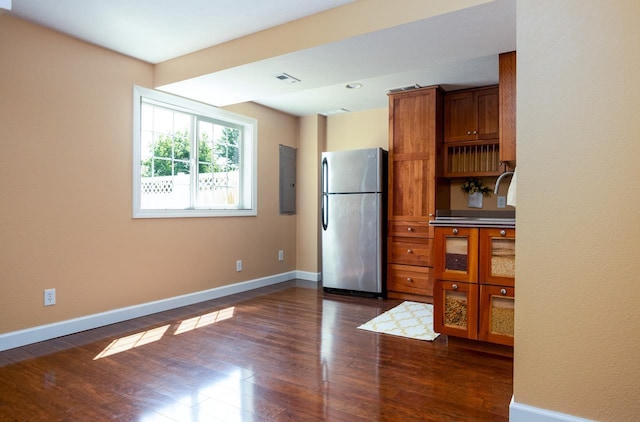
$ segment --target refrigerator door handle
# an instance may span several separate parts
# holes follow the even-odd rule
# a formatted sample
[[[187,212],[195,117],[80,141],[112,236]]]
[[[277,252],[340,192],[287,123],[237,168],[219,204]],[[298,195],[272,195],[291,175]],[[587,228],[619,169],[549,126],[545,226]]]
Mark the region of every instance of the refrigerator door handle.
[[[328,202],[329,198],[328,193],[328,163],[326,157],[322,160],[322,201],[321,208],[322,220],[322,224],[323,230],[327,231],[328,223]]]
[[[322,224],[323,230],[327,231],[328,225],[328,204],[329,198],[328,194],[323,193],[322,206]]]

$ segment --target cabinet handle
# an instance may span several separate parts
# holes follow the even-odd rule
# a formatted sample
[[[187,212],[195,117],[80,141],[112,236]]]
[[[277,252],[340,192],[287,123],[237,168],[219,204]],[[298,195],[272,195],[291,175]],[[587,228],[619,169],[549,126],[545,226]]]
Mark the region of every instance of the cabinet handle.
[[[506,232],[505,230],[501,230],[500,233],[500,235],[504,237],[505,235],[506,237]]]
[[[407,276],[406,281],[412,283],[413,282],[412,278],[408,277]]]
[[[408,232],[412,232],[413,230],[413,228],[412,227],[408,227],[407,230]]]
[[[468,131],[467,134],[470,135],[471,135],[471,131]]]
[[[433,213],[429,213],[428,215],[429,217],[433,217],[435,215]]]
[[[474,135],[478,133],[477,132],[475,129],[473,132]]]
[[[453,290],[457,290],[458,289],[458,285],[457,284],[453,284],[452,287]]]
[[[412,254],[414,252],[410,249],[408,249],[407,252],[408,254]]]
[[[453,234],[456,235],[457,235],[459,231],[458,230],[457,228],[454,228],[452,231]]]
[[[507,293],[506,288],[505,290],[504,288],[500,290],[500,292],[502,295],[506,295]]]

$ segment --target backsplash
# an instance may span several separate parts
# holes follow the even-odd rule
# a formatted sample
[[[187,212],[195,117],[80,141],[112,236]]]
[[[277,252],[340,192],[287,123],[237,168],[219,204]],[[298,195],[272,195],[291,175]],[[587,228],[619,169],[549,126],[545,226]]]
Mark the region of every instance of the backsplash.
[[[488,177],[480,178],[484,184],[492,189],[491,197],[484,197],[483,202],[483,210],[514,210],[514,208],[508,205],[504,208],[498,208],[497,206],[498,196],[504,196],[506,197],[511,177],[507,176],[501,181],[500,188],[498,195],[493,194],[493,190],[497,177]],[[461,191],[460,186],[464,183],[465,179],[451,179],[451,190],[450,209],[463,210],[472,208],[467,208],[467,195]]]

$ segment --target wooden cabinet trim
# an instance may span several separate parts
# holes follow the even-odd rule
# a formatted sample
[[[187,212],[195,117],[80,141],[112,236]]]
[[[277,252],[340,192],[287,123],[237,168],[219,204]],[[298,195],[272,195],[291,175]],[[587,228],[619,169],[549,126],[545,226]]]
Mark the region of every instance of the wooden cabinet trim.
[[[499,135],[500,141],[500,160],[514,166],[516,161],[516,67],[517,65],[516,52],[512,52],[499,54],[499,93],[500,115]]]

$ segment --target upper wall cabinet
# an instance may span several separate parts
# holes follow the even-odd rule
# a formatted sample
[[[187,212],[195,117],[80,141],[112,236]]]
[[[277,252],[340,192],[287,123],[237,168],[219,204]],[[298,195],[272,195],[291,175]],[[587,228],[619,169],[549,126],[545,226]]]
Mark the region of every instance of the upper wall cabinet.
[[[500,174],[499,142],[499,92],[497,86],[492,86],[446,93],[444,103],[444,118],[445,164],[444,177],[475,177],[494,176]]]
[[[516,157],[516,51],[499,54],[499,89],[500,111],[500,161],[506,163],[511,167],[515,167]]]
[[[476,141],[498,139],[499,135],[499,95],[497,86],[451,92],[445,95],[444,110],[445,115],[444,130],[444,142]]]

